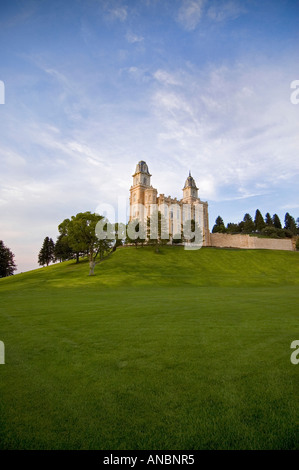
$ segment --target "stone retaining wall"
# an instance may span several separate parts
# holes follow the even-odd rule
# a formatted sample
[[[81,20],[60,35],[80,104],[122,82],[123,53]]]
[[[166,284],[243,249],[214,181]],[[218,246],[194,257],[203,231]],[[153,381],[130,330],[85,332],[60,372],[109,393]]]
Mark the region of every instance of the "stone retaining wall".
[[[293,251],[294,247],[292,239],[279,239],[263,238],[253,237],[248,235],[234,234],[211,233],[210,236],[211,245],[209,246],[215,247],[232,248],[255,249],[263,249],[282,250]]]

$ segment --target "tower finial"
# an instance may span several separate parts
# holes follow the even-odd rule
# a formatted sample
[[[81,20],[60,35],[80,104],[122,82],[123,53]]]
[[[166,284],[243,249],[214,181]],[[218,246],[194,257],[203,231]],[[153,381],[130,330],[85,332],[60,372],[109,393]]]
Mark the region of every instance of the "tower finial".
[[[189,177],[191,177],[191,171],[189,169]]]

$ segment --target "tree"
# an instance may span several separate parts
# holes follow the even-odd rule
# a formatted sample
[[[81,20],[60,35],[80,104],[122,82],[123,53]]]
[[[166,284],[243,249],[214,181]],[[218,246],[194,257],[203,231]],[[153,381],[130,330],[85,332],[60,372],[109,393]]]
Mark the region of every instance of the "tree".
[[[244,214],[243,223],[242,231],[245,233],[252,233],[255,229],[255,225],[252,219],[252,218],[249,213]]]
[[[163,245],[168,243],[170,239],[167,218],[159,211],[154,211],[147,219],[147,239],[149,244],[153,244],[155,247],[155,252],[159,254],[159,245]]]
[[[78,250],[76,244],[76,249],[74,249],[74,245],[72,243],[71,245],[70,236],[70,231],[71,221],[70,219],[66,219],[58,226],[58,230],[60,234],[59,238],[61,243],[63,242],[65,246],[69,246],[71,250],[76,259],[76,263],[79,263],[79,257],[85,254],[82,250]]]
[[[271,216],[269,212],[267,212],[265,216],[265,222],[266,226],[271,227],[273,226],[273,221]]]
[[[222,220],[221,216],[218,216],[215,221],[215,225],[213,226],[212,233],[225,233],[226,231],[223,219]]]
[[[97,257],[99,254],[100,261],[103,259],[104,255],[110,251],[113,244],[112,239],[105,237],[103,232],[99,237],[99,231],[96,233],[97,224],[101,221],[104,229],[106,228],[109,222],[102,216],[88,211],[83,213],[79,213],[75,216],[71,216],[71,220],[67,219],[59,226],[61,230],[65,230],[69,245],[76,254],[77,262],[79,259],[79,254],[85,254],[88,256],[90,269],[89,275],[93,275]]]
[[[280,219],[279,218],[277,214],[274,214],[272,218],[273,224],[274,227],[278,229],[281,229],[282,228]]]
[[[294,217],[293,217],[287,212],[285,215],[285,226],[284,228],[288,230],[294,235],[296,235],[297,231],[296,223]]]
[[[176,224],[175,230],[177,231],[172,235],[172,244],[179,244],[183,243],[183,224],[180,224],[180,227],[178,226],[179,224]]]
[[[174,234],[172,238],[172,244],[181,244],[183,239],[181,233],[178,232]]]
[[[255,229],[257,232],[261,232],[263,228],[265,228],[266,225],[262,215],[258,208],[256,211],[254,222]]]
[[[50,262],[54,262],[55,261],[55,257],[54,250],[55,246],[53,241],[52,238],[46,237],[44,240],[43,244],[38,256],[38,263],[43,266],[46,265],[48,266]]]
[[[14,272],[17,268],[15,264],[14,259],[15,256],[8,247],[5,246],[3,241],[1,239],[0,242],[0,278],[10,276],[14,274]]]
[[[75,255],[72,249],[69,245],[68,241],[68,237],[62,234],[60,234],[57,238],[57,240],[55,244],[54,251],[55,260],[59,260],[60,262],[68,260],[73,259]]]
[[[138,219],[134,219],[127,225],[126,238],[126,243],[134,243],[136,248],[137,248],[138,244],[142,243],[142,247],[146,239],[146,232],[144,226],[144,224]]]
[[[183,233],[184,235],[183,240],[188,244],[202,245],[203,239],[203,235],[202,230],[198,223],[193,219],[185,221],[183,225]]]
[[[227,233],[238,233],[240,232],[240,228],[239,224],[233,223],[228,223],[226,229]]]
[[[126,236],[126,225],[123,223],[115,223],[114,231],[115,237],[115,242],[113,246],[113,251],[115,251],[119,246],[123,246],[123,243]]]
[[[271,226],[266,226],[266,227],[262,229],[261,233],[266,236],[272,238],[281,238],[282,236],[283,235],[279,236],[278,231],[282,229],[276,229],[273,225]],[[285,237],[285,233],[283,236]]]

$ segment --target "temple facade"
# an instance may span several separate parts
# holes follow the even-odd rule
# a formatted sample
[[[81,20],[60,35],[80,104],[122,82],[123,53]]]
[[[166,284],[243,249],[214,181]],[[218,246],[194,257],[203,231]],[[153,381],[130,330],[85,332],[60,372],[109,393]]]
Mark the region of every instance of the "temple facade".
[[[203,235],[203,246],[210,246],[210,237],[208,215],[208,203],[201,200],[198,196],[198,190],[195,181],[190,172],[185,182],[182,199],[173,198],[162,194],[158,194],[158,190],[151,185],[151,176],[146,162],[141,161],[137,163],[135,171],[133,175],[133,183],[130,189],[130,221],[136,219],[145,221],[155,210],[159,210],[167,220],[170,238],[181,232],[181,226],[185,221],[193,219],[201,227]]]

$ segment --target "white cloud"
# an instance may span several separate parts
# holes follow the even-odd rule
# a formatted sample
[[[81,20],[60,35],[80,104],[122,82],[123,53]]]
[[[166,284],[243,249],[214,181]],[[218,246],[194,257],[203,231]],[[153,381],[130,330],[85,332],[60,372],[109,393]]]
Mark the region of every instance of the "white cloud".
[[[154,78],[161,83],[165,84],[166,85],[179,85],[181,84],[174,75],[171,74],[164,70],[158,69],[154,74]]]
[[[128,42],[133,44],[136,43],[142,42],[144,39],[144,37],[143,36],[139,36],[131,32],[129,32],[126,34],[126,38]]]
[[[227,186],[235,188],[230,197],[251,197],[271,192],[283,179],[287,180],[299,172],[298,147],[296,139],[299,117],[294,106],[290,105],[287,92],[288,82],[286,73],[280,73],[275,67],[265,66],[256,67],[248,64],[237,64],[231,67],[213,67],[209,70],[195,71],[197,82],[194,74],[186,75],[181,87],[159,88],[153,97],[153,109],[160,124],[160,147],[167,149],[168,153],[177,156],[178,161],[192,169],[192,173],[197,174],[201,180],[197,181],[206,196],[218,200],[223,199]]]
[[[201,19],[202,15],[202,11],[204,0],[183,0],[182,6],[180,8],[177,15],[177,21],[188,31],[195,30]]]
[[[126,6],[122,6],[118,7],[112,8],[108,10],[108,15],[109,19],[114,20],[118,20],[122,22],[126,21],[128,15],[127,8]]]
[[[217,4],[213,4],[207,11],[207,16],[213,20],[218,22],[228,20],[233,20],[237,18],[242,14],[246,13],[246,9],[244,7],[244,2],[240,4],[240,1],[236,1],[232,0],[231,1],[225,0],[223,1],[217,2]]]
[[[26,165],[26,161],[24,157],[19,153],[8,148],[4,147],[0,148],[0,158],[3,166],[4,165],[10,167],[22,167]]]

